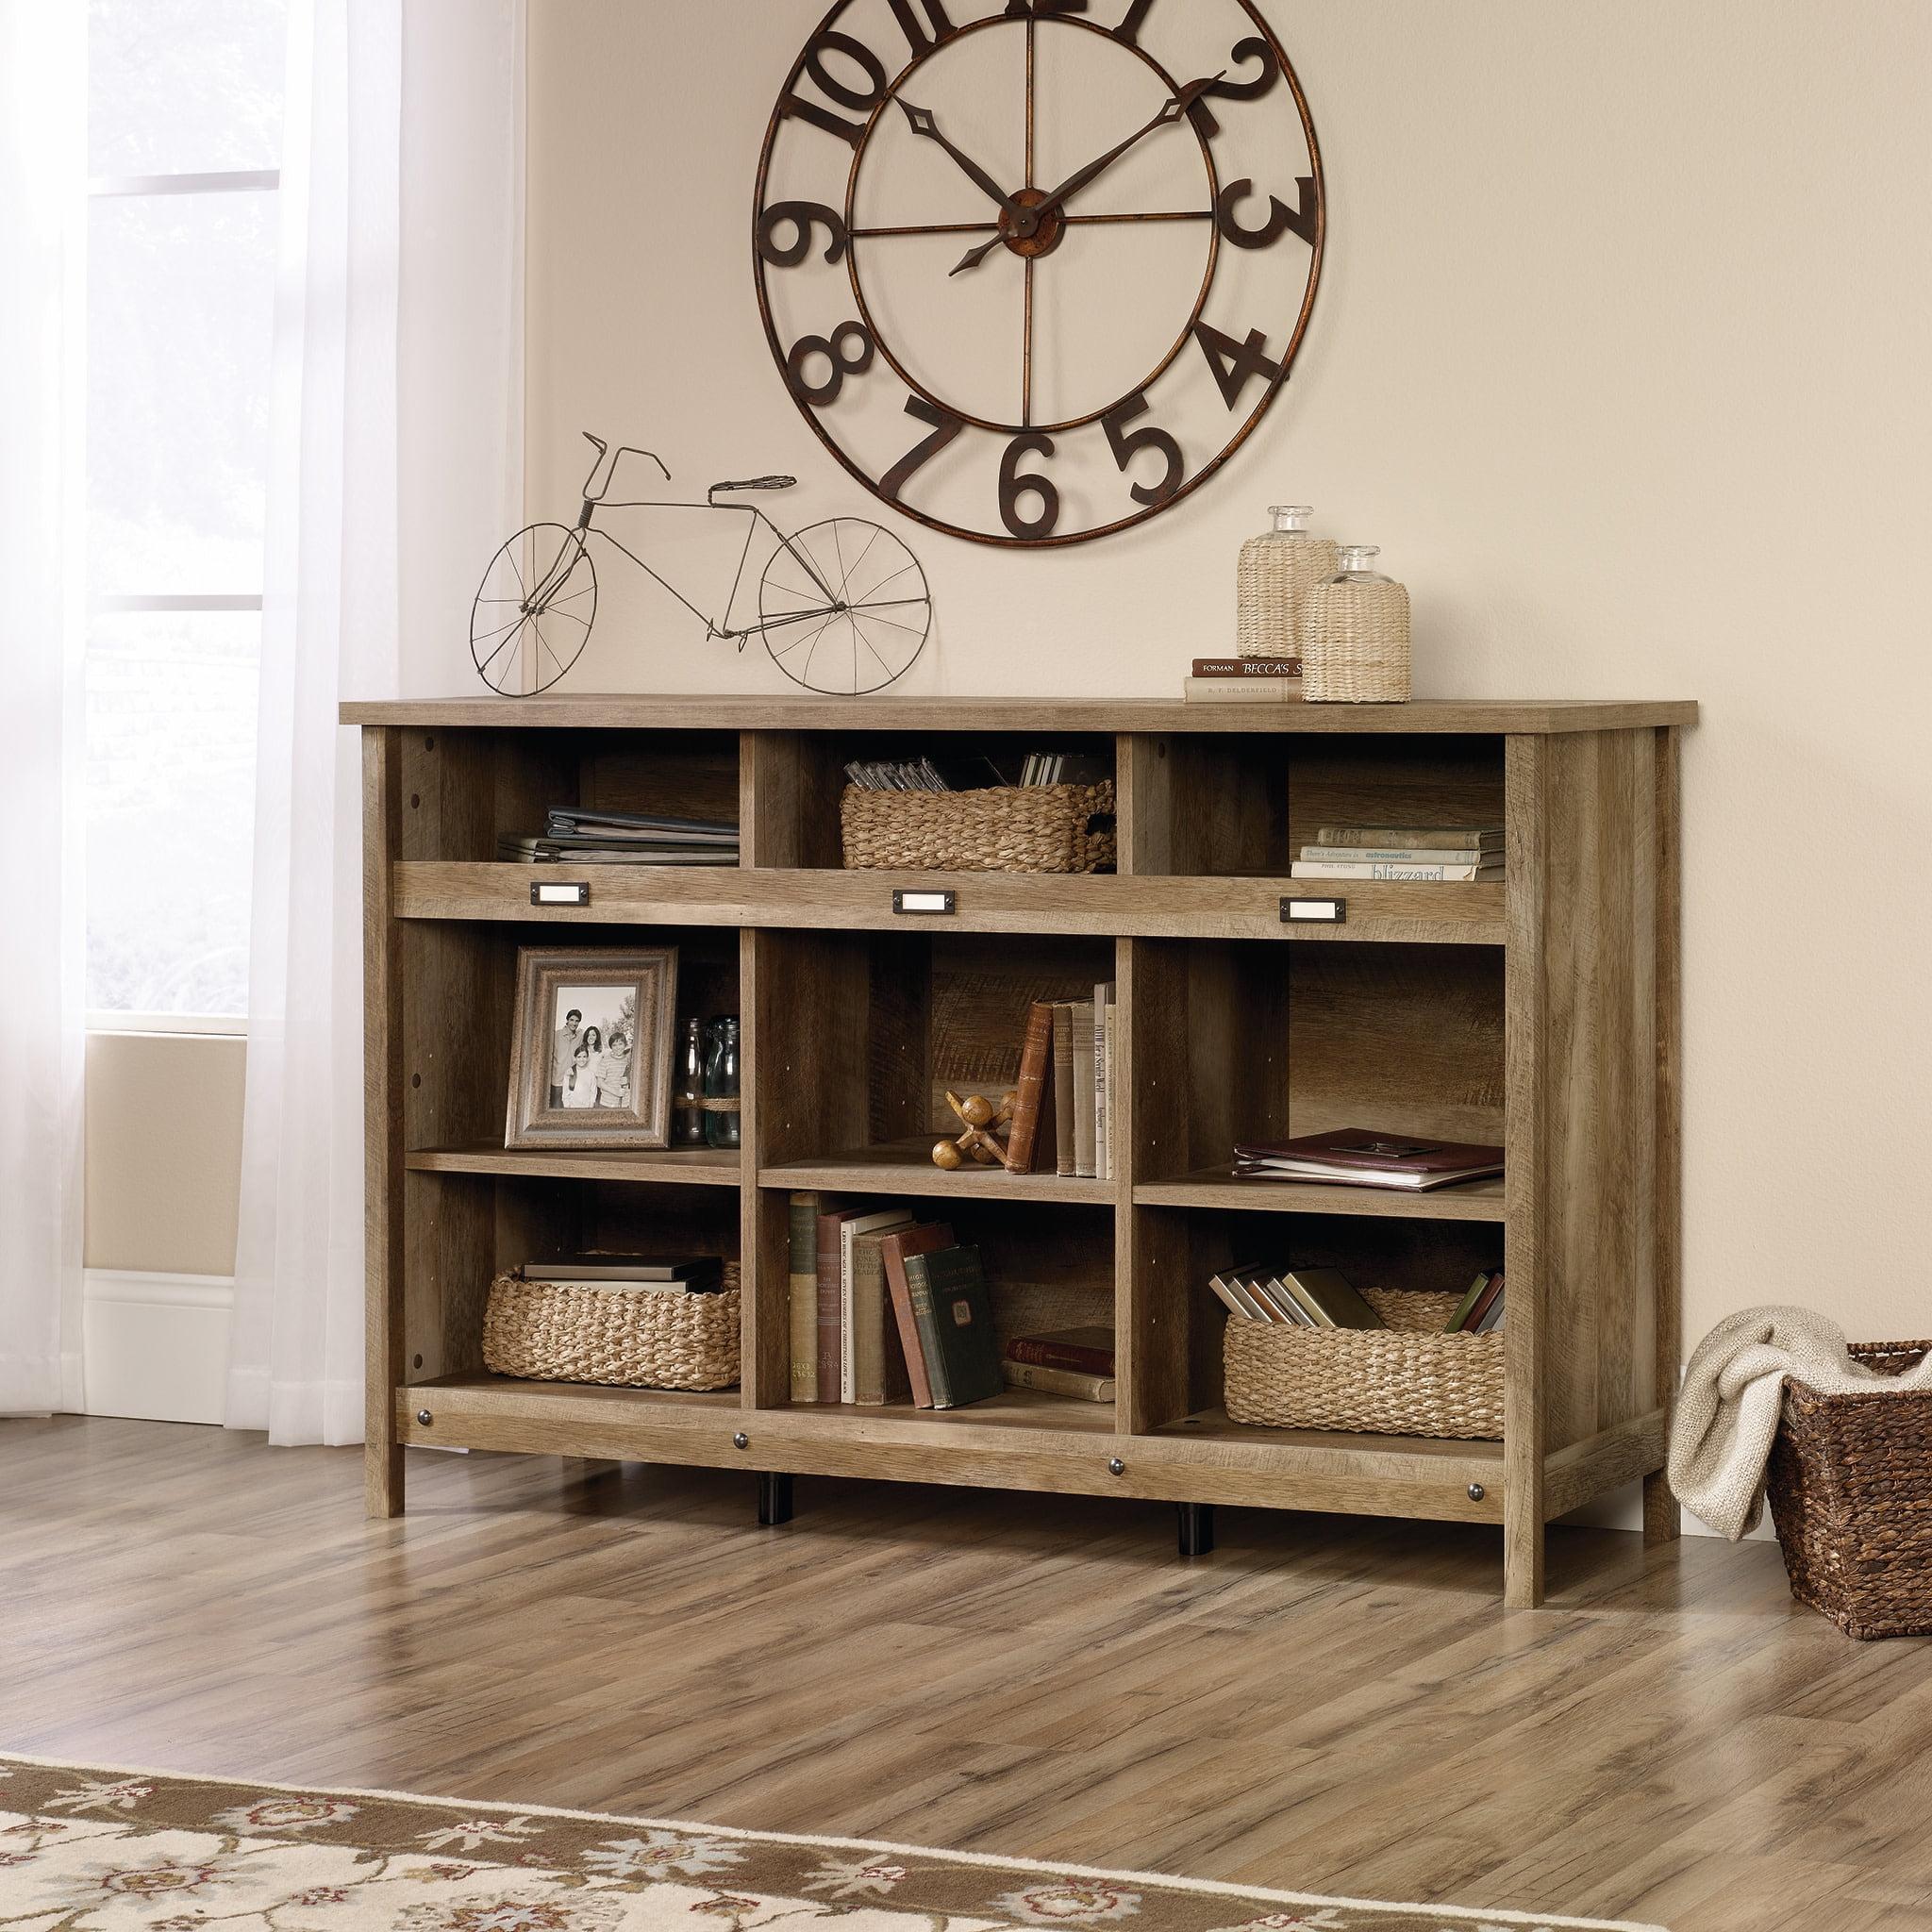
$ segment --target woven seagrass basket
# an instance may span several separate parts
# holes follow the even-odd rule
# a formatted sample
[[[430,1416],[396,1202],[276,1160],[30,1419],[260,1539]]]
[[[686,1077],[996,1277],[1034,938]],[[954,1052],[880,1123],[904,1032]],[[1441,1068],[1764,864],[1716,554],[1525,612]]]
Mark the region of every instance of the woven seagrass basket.
[[[1767,1491],[1793,1597],[1824,1613],[1846,1634],[1857,1640],[1932,1634],[1932,1391],[1824,1393],[1795,1380],[1788,1383],[1768,1472]],[[1853,1357],[1888,1374],[1904,1373],[1932,1351],[1932,1343],[1853,1344]]]
[[[1361,1291],[1388,1325],[1384,1330],[1310,1329],[1230,1317],[1224,1336],[1225,1408],[1232,1421],[1264,1426],[1374,1432],[1460,1439],[1501,1439],[1504,1416],[1504,1337],[1500,1334],[1441,1333],[1460,1302],[1457,1294],[1370,1289]]]
[[[1098,784],[1007,787],[958,791],[897,791],[847,788],[841,806],[845,869],[1050,874],[1093,873],[1112,866],[1116,861],[1115,789],[1112,780]]]
[[[739,1263],[725,1261],[721,1292],[674,1295],[559,1285],[502,1275],[491,1283],[483,1327],[483,1362],[491,1373],[526,1378],[691,1391],[713,1391],[737,1385],[741,1371],[741,1294]]]

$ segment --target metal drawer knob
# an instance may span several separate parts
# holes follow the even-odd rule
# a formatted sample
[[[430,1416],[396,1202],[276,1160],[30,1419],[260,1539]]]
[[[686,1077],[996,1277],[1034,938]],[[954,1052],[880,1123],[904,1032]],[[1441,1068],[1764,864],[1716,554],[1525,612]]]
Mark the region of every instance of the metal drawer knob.
[[[419,1424],[425,1427],[433,1424],[433,1414],[428,1408],[421,1408],[416,1413],[416,1420]]]
[[[1486,1491],[1485,1487],[1480,1483],[1471,1483],[1468,1487],[1467,1492],[1470,1500],[1474,1502],[1479,1502],[1485,1499]]]
[[[1125,1470],[1125,1462],[1121,1458],[1117,1457],[1108,1459],[1108,1466],[1109,1473],[1117,1476],[1124,1474]]]
[[[733,1435],[732,1441],[735,1447],[740,1450],[746,1450],[749,1445],[749,1436],[742,1432],[738,1432]]]

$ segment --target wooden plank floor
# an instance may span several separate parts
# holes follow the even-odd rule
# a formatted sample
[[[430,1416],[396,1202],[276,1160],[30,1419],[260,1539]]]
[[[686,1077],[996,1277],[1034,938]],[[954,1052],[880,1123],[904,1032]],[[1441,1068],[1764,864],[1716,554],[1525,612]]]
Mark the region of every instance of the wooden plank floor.
[[[1775,1547],[1690,1539],[1657,1552],[1608,1531],[1554,1534],[1549,1610],[1503,1616],[1497,1531],[1223,1511],[1218,1554],[1182,1565],[1171,1507],[800,1479],[794,1524],[758,1530],[750,1475],[410,1451],[411,1512],[398,1523],[365,1523],[357,1452],[279,1451],[211,1429],[65,1418],[0,1424],[0,1748],[130,1765],[666,1814],[759,1827],[857,1835],[1371,1896],[1657,1920],[1678,1932],[1890,1932],[1932,1926],[1932,1642],[1853,1643],[1789,1600]]]

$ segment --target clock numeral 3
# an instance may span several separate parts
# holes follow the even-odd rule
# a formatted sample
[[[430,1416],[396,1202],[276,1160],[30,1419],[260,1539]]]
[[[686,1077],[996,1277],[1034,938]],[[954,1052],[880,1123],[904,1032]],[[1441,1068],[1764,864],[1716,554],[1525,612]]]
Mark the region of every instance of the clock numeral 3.
[[[847,251],[850,237],[842,218],[829,207],[808,201],[789,201],[772,205],[759,217],[758,232],[758,254],[769,264],[787,267],[799,265],[810,251],[814,225],[826,230],[827,242],[823,258],[827,262],[838,262]],[[781,244],[775,240],[776,230],[789,224],[794,229],[792,241]]]
[[[1127,475],[1134,457],[1144,450],[1158,451],[1167,466],[1161,481],[1152,486],[1130,484],[1130,493],[1137,502],[1151,507],[1163,503],[1174,495],[1185,476],[1185,461],[1179,444],[1170,433],[1151,425],[1129,431],[1125,426],[1146,411],[1149,406],[1143,392],[1129,397],[1101,420],[1117,466]]]
[[[1026,432],[1011,440],[1002,458],[999,478],[999,508],[1004,525],[1011,535],[1024,541],[1043,541],[1051,536],[1058,522],[1060,506],[1059,492],[1050,479],[1036,472],[1021,472],[1017,467],[1019,460],[1029,454],[1050,458],[1056,449],[1052,438],[1040,432]],[[1034,518],[1022,517],[1019,507],[1020,498],[1028,492],[1038,497],[1040,507]]]
[[[1232,244],[1247,249],[1259,249],[1271,246],[1291,229],[1312,247],[1315,243],[1319,219],[1319,208],[1313,176],[1297,176],[1298,207],[1291,209],[1277,197],[1270,197],[1269,219],[1258,228],[1244,227],[1234,213],[1241,201],[1254,191],[1254,180],[1245,178],[1228,183],[1222,191],[1215,204],[1215,221],[1221,236]]]
[[[837,401],[848,376],[861,375],[872,367],[875,355],[874,341],[866,327],[856,320],[841,324],[830,338],[808,335],[795,342],[788,357],[786,366],[787,383],[799,401],[824,408]],[[808,383],[805,374],[806,363],[815,355],[824,356],[831,364],[830,373],[823,384]],[[848,351],[848,344],[856,341],[857,350]]]
[[[1273,387],[1284,380],[1287,370],[1266,355],[1266,337],[1259,329],[1252,329],[1244,341],[1239,341],[1202,321],[1196,324],[1193,332],[1207,358],[1224,402],[1230,409],[1237,408],[1249,382],[1259,375]]]
[[[831,101],[868,118],[885,98],[889,83],[884,64],[865,43],[841,31],[824,30],[809,42],[798,69]],[[789,92],[780,103],[781,113],[804,120],[842,140],[857,150],[865,136],[866,121],[849,119],[795,92]],[[830,65],[830,57],[839,56],[858,68],[864,76],[863,86],[855,86]]]
[[[904,413],[933,426],[933,434],[923,439],[881,477],[877,487],[880,494],[891,501],[898,502],[904,488],[915,473],[960,434],[966,426],[961,419],[917,395],[908,398]]]

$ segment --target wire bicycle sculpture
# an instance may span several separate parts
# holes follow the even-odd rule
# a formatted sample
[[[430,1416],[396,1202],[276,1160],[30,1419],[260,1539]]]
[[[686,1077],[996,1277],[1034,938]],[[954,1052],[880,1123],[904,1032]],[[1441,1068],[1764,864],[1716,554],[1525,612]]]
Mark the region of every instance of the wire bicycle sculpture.
[[[598,578],[590,541],[594,537],[631,560],[706,626],[707,638],[735,642],[741,653],[752,637],[761,638],[778,668],[801,687],[828,695],[859,695],[879,690],[903,675],[921,653],[930,630],[932,599],[922,566],[902,541],[880,525],[850,517],[824,521],[788,536],[755,504],[718,501],[723,494],[789,489],[797,479],[779,475],[714,483],[701,503],[649,499],[608,501],[622,457],[647,458],[670,482],[670,472],[656,454],[627,445],[616,449],[586,431],[596,452],[575,524],[533,523],[506,541],[490,560],[473,607],[470,641],[478,674],[491,689],[507,696],[532,696],[554,686],[580,658],[595,620]],[[711,511],[748,519],[737,570],[721,617],[710,616],[637,553],[593,522],[600,509]],[[774,542],[758,581],[757,618],[735,623],[749,561],[761,531]]]

